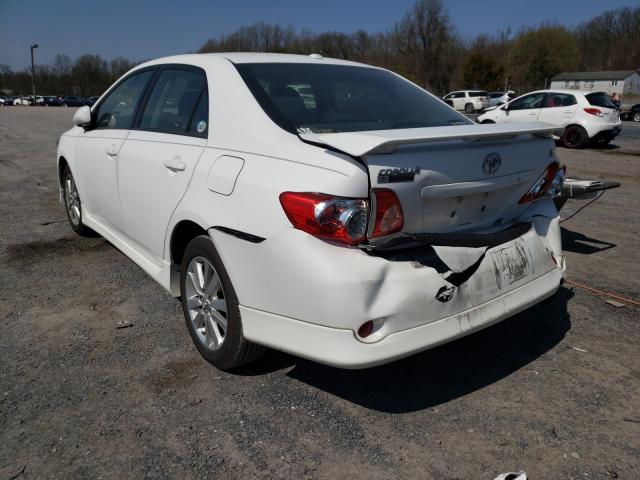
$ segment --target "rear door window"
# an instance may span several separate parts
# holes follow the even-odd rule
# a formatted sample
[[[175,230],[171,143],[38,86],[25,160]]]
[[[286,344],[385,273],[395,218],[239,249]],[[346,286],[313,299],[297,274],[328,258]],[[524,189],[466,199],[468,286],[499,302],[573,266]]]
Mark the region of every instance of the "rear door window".
[[[469,97],[483,97],[487,96],[487,92],[485,91],[471,91],[473,92],[469,92]]]
[[[551,108],[566,107],[571,106],[576,104],[577,102],[574,95],[569,94],[549,92],[545,96],[542,108]]]
[[[206,136],[208,116],[204,114],[208,108],[208,100],[205,95],[206,89],[206,80],[203,72],[189,69],[168,68],[161,71],[156,81],[140,118],[137,128],[173,134]],[[198,108],[198,119],[193,117]]]

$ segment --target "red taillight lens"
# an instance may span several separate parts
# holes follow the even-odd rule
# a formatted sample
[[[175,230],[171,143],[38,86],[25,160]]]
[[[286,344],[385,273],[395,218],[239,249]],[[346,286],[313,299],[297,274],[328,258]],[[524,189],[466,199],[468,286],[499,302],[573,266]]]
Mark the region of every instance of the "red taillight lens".
[[[360,243],[366,239],[367,223],[369,212],[368,201],[364,199],[358,199],[338,197],[320,193],[294,192],[285,192],[280,195],[280,202],[287,216],[295,228],[306,232],[312,235],[353,245]]]
[[[395,233],[401,230],[403,226],[403,212],[399,200],[393,191],[381,189],[383,190],[373,190],[376,205],[375,220],[374,228],[371,236],[372,238],[379,237]]]
[[[520,204],[530,202],[547,194],[554,196],[560,195],[566,172],[566,167],[560,167],[558,163],[554,162],[547,167],[544,172],[529,190],[519,201]]]
[[[596,108],[584,108],[584,111],[589,114],[601,117],[603,117],[603,112],[600,110]]]

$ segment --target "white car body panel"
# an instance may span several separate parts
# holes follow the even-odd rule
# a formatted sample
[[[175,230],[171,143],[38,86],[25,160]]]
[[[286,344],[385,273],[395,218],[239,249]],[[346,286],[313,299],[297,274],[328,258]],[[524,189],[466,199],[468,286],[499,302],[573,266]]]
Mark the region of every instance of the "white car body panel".
[[[95,217],[104,223],[113,226],[120,224],[122,217],[119,199],[118,184],[118,158],[123,144],[129,134],[128,130],[111,129],[107,130],[100,130],[82,131],[77,140],[77,157],[83,159],[78,165],[77,180],[77,187],[83,201],[84,207]]]
[[[118,188],[122,215],[121,224],[124,231],[155,258],[162,259],[164,255],[165,234],[172,214],[186,191],[197,163],[204,151],[206,140],[187,136],[132,130],[122,148],[118,160]]]
[[[206,72],[209,91],[209,134],[207,139],[138,130],[85,130],[77,126],[62,134],[58,147],[59,172],[64,159],[74,175],[82,201],[83,222],[109,240],[175,296],[180,294],[171,252],[173,230],[184,221],[193,222],[207,232],[224,263],[239,300],[245,336],[252,341],[329,364],[352,368],[371,366],[405,356],[490,325],[549,296],[557,290],[564,271],[557,211],[549,198],[518,206],[517,201],[555,158],[551,135],[554,128],[539,124],[492,126],[466,125],[353,133],[294,135],[277,126],[262,109],[231,62],[285,62],[360,65],[351,62],[278,54],[210,54],[177,56],[148,62],[135,68],[177,63],[198,66]],[[323,192],[342,197],[368,198],[381,169],[408,166],[422,169],[413,182],[386,184],[399,196],[408,223],[403,231],[466,232],[493,232],[516,221],[532,222],[532,228],[524,235],[486,251],[477,272],[445,304],[433,298],[448,281],[429,263],[417,266],[415,261],[392,261],[354,247],[340,246],[293,228],[278,199],[281,192]],[[500,174],[488,178],[482,171],[482,159],[496,150],[504,156]],[[368,319],[384,325],[365,341],[353,333]],[[517,256],[519,268],[515,274],[504,265]],[[250,234],[255,242],[229,234],[229,229]],[[459,247],[461,256],[472,252],[465,247]],[[481,204],[486,206],[481,216],[476,212]],[[451,205],[456,205],[456,215],[450,216]]]

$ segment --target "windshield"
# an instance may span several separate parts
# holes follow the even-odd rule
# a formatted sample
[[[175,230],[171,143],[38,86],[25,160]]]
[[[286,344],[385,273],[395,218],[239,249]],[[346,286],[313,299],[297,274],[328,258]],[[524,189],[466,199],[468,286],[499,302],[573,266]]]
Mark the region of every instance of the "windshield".
[[[433,97],[415,85],[387,71],[372,68],[336,65],[324,65],[293,63],[258,63],[254,64],[237,64],[236,68],[263,109],[276,124],[293,133],[326,133],[397,129],[472,124],[470,120],[453,110],[440,100]]]
[[[595,93],[591,93],[586,95],[585,96],[591,105],[605,108],[616,109],[616,105],[612,103],[612,102],[607,94],[603,92],[599,92]]]

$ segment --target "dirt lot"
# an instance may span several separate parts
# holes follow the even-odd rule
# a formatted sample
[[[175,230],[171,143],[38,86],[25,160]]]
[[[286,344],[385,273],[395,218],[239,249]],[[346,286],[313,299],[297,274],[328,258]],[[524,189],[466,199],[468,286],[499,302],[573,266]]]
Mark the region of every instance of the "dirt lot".
[[[0,478],[46,479],[149,478],[386,478],[491,479],[500,472],[524,469],[531,479],[640,479],[640,309],[631,305],[618,309],[604,303],[605,298],[572,286],[565,287],[551,304],[541,305],[473,336],[384,367],[361,371],[341,371],[271,351],[255,366],[233,374],[218,372],[199,357],[184,327],[179,304],[122,254],[101,239],[82,239],[71,232],[59,203],[54,162],[56,137],[71,124],[72,109],[0,107],[0,454]],[[558,149],[572,174],[618,180],[624,184],[563,225],[570,280],[638,300],[640,293],[640,263],[638,259],[640,223],[640,125],[626,122],[616,148],[574,152]],[[572,200],[563,212],[566,216],[584,203]],[[116,323],[126,318],[134,326],[117,331]]]

